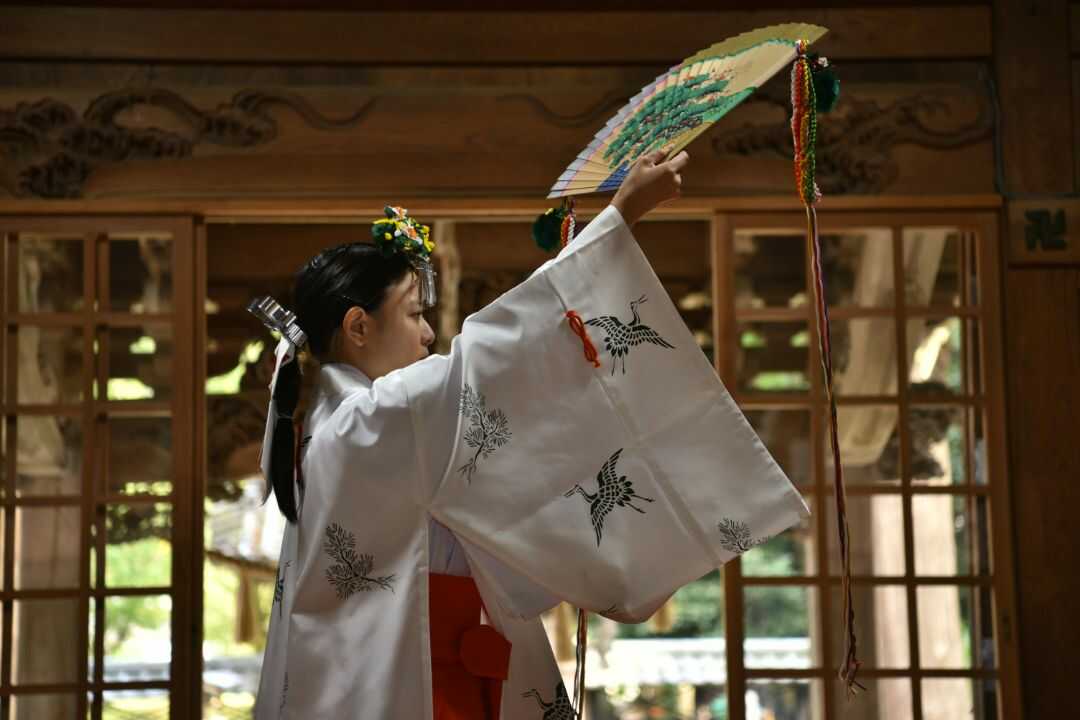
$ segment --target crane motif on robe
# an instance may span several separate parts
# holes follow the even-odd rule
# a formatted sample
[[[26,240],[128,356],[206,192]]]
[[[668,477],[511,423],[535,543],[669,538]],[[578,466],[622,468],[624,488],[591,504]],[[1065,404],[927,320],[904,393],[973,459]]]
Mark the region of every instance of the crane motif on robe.
[[[625,475],[619,477],[616,472],[616,465],[623,449],[619,448],[605,463],[597,476],[598,488],[596,493],[589,494],[578,484],[565,493],[565,497],[571,497],[576,493],[580,494],[589,504],[591,520],[596,536],[598,547],[601,541],[604,519],[615,507],[628,507],[644,515],[644,510],[634,505],[634,499],[653,503],[653,499],[635,494],[632,484]]]
[[[658,332],[641,322],[638,307],[647,301],[647,297],[643,295],[629,303],[632,318],[628,323],[624,323],[615,316],[601,316],[585,321],[585,325],[601,328],[606,334],[604,342],[606,349],[612,357],[612,375],[614,374],[616,364],[621,363],[623,375],[626,371],[626,357],[632,348],[644,342],[669,349],[675,348],[660,336]]]
[[[567,695],[564,684],[559,683],[556,688],[556,695],[550,703],[544,701],[538,690],[532,689],[524,693],[522,697],[534,697],[543,711],[542,720],[575,720],[576,716],[574,709]]]

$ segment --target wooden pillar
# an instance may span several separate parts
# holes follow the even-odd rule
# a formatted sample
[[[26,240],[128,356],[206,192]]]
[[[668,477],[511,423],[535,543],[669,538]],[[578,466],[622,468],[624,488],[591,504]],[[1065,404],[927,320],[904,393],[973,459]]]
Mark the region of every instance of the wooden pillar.
[[[1075,704],[1074,687],[1080,664],[1074,645],[1080,631],[1074,603],[1080,594],[1080,578],[1073,568],[1080,551],[1080,535],[1074,515],[1080,503],[1080,444],[1076,440],[1076,410],[1080,403],[1080,203],[1074,196],[1076,167],[1070,48],[1070,9],[1066,0],[998,0],[994,5],[994,60],[1001,111],[1001,192],[1006,196],[1007,235],[1004,280],[1004,340],[1011,510],[1017,589],[1020,666],[1024,718],[1054,717]],[[1001,642],[1011,642],[1007,618],[998,617]],[[1013,716],[1006,705],[1003,716]]]

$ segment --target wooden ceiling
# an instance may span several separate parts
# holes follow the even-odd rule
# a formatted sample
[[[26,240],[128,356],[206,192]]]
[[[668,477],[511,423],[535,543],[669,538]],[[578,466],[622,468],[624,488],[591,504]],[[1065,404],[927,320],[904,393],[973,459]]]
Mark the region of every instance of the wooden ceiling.
[[[70,7],[99,7],[162,9],[207,9],[386,12],[544,12],[662,12],[683,11],[706,12],[748,10],[804,10],[818,8],[849,8],[920,7],[990,5],[990,0],[922,0],[914,2],[900,2],[896,0],[829,0],[825,2],[807,2],[803,0],[733,0],[726,2],[703,0],[669,0],[662,2],[643,0],[474,0],[465,7],[455,7],[451,4],[434,0],[398,0],[389,8],[386,3],[369,0],[227,0],[214,2],[209,0],[160,0],[154,3],[143,0],[107,0],[100,2],[85,0],[47,0],[32,3],[24,2],[4,3],[10,5]]]

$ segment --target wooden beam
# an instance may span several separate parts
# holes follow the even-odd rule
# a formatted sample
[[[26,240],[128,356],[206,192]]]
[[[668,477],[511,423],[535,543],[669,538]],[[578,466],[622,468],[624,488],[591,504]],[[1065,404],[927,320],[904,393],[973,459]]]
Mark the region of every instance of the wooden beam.
[[[819,44],[821,51],[835,58],[977,58],[990,56],[990,9],[983,6],[951,6],[931,8],[906,7],[713,12],[596,12],[368,13],[213,10],[168,10],[14,7],[0,11],[0,57],[39,59],[308,63],[405,64],[600,64],[673,62],[732,34],[779,22],[813,22],[832,30]]]
[[[1070,45],[1072,55],[1076,56],[1080,56],[1080,4],[1074,4],[1070,6],[1070,16],[1069,20],[1070,28]]]
[[[380,199],[347,197],[308,199],[283,197],[276,199],[229,199],[201,198],[164,200],[154,199],[24,200],[0,200],[0,216],[9,215],[54,217],[92,214],[185,214],[202,215],[211,223],[244,222],[363,222],[379,215],[385,205]],[[432,197],[402,196],[394,198],[414,216],[432,220],[436,217],[483,219],[489,221],[530,220],[552,203],[536,196],[510,197]],[[1002,206],[1001,197],[994,195],[884,195],[880,196],[826,196],[819,205],[820,211],[969,210],[996,210]],[[802,212],[801,201],[793,194],[787,195],[744,197],[685,197],[654,210],[649,217],[668,219],[702,219],[718,211],[737,212]],[[578,205],[578,214],[585,220],[603,208],[610,198],[602,196],[584,198]]]
[[[1060,428],[1075,428],[1080,385],[1076,380],[1080,359],[1080,271],[1075,268],[1010,270],[1005,279],[1006,334],[1005,338],[1011,494],[1019,608],[1019,643],[1025,717],[1033,719],[1052,717],[1072,701],[1072,683],[1080,671],[1080,660],[1071,641],[1080,635],[1080,623],[1073,608],[1080,591],[1080,574],[1058,571],[1061,559],[1080,555],[1080,537],[1072,510],[1080,501],[1080,446],[1069,432],[1061,433]]]
[[[1074,188],[1072,89],[1071,66],[1069,59],[1070,10],[1066,0],[1005,0],[994,4],[995,44],[994,58],[1001,115],[1001,149],[1004,166],[1004,192],[1009,193],[1054,193],[1071,192]]]
[[[1073,268],[1017,267],[1017,263],[1077,261],[1069,247],[1068,220],[1076,221],[1077,206],[1062,196],[1075,191],[1072,64],[1070,60],[1070,24],[1073,14],[1066,0],[1001,0],[994,4],[994,59],[1001,109],[1001,189],[1011,198],[1007,205],[1007,267],[1003,280],[1005,385],[1007,405],[1011,528],[1015,554],[1019,666],[1024,714],[1029,718],[1049,717],[1071,701],[1069,680],[1080,671],[1076,655],[1063,649],[1064,638],[1076,638],[1080,625],[1068,601],[1079,591],[1075,575],[1052,572],[1053,560],[1080,553],[1080,536],[1068,507],[1077,495],[1076,477],[1080,476],[1080,451],[1057,428],[1073,426],[1080,390],[1075,378],[1080,359],[1080,274]],[[1005,696],[1002,717],[1018,717],[1017,698]],[[1003,690],[1010,686],[1007,663],[1002,663]],[[998,617],[999,629],[1012,639],[1004,617]]]

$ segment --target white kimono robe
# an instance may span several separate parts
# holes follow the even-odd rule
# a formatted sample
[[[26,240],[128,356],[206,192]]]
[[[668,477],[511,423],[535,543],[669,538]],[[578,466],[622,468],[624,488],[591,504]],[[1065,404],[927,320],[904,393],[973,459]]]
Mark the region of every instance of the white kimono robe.
[[[563,600],[622,622],[643,622],[677,589],[799,521],[808,508],[732,401],[659,282],[617,210],[609,206],[565,249],[520,285],[467,319],[448,356],[432,356],[372,382],[350,366],[325,365],[307,424],[299,522],[286,528],[256,710],[257,719],[312,718],[370,720],[431,720],[432,702],[427,573],[449,571],[444,526],[457,540],[478,585],[492,624],[512,643],[509,676],[502,691],[503,720],[541,719],[565,690],[538,614]],[[565,315],[576,310],[600,353],[601,368],[593,367]],[[441,558],[432,566],[432,545]]]

